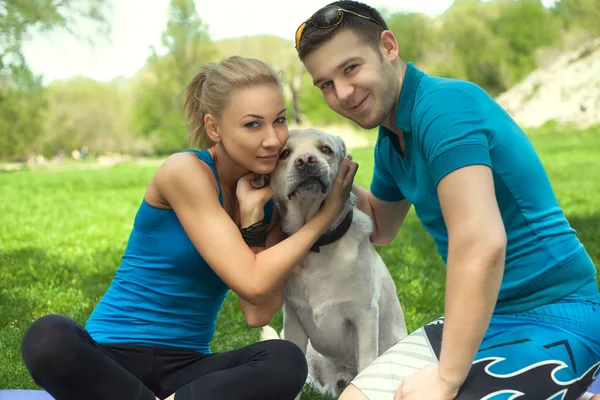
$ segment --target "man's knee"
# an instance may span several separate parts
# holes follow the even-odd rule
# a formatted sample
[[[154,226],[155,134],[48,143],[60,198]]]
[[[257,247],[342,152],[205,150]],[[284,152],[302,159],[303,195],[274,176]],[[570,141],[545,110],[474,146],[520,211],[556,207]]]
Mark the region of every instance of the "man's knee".
[[[338,399],[339,400],[368,400],[368,399],[357,387],[352,384],[349,384],[343,392]]]

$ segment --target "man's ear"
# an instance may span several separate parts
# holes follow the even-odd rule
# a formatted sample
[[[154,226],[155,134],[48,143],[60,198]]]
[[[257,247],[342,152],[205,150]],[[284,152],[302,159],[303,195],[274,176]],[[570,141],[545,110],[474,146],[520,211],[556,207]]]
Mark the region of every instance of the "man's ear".
[[[212,142],[217,143],[221,141],[220,135],[218,131],[218,128],[216,119],[210,114],[206,114],[204,117],[204,124],[205,130],[208,136]]]
[[[381,50],[385,58],[386,58],[390,61],[394,61],[398,58],[399,54],[398,42],[394,34],[390,30],[386,30],[381,33],[380,42],[381,46]]]

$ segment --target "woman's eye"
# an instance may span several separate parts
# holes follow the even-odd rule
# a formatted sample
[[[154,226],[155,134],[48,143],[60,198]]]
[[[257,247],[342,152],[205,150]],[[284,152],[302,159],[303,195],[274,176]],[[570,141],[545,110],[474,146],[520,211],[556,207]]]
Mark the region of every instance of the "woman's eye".
[[[287,122],[286,117],[281,117],[279,118],[275,121],[275,122],[279,124],[285,123]]]
[[[287,149],[285,150],[280,154],[279,158],[282,160],[286,159],[291,154],[290,150]]]
[[[324,154],[328,155],[332,153],[332,149],[328,146],[322,146],[320,149],[320,151]]]
[[[245,127],[250,128],[257,128],[259,125],[259,123],[255,121],[251,122],[250,122],[246,124],[245,123]]]
[[[330,86],[333,82],[331,81],[327,81],[323,83],[321,87],[322,90],[325,89]]]

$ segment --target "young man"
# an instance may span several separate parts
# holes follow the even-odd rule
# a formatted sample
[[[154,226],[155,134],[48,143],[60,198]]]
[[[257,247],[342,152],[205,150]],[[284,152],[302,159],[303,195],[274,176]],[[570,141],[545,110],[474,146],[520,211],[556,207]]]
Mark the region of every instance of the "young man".
[[[600,300],[595,266],[562,212],[540,160],[524,132],[490,96],[474,83],[430,76],[401,60],[397,41],[376,9],[355,1],[337,1],[319,10],[296,32],[296,46],[299,55],[330,108],[365,129],[380,127],[374,153],[375,165],[370,191],[355,187],[362,208],[372,216],[376,228],[371,240],[376,244],[387,244],[395,237],[411,205],[434,240],[447,268],[445,316],[413,332],[361,372],[339,399],[396,400],[505,399],[517,394],[527,399],[576,399],[587,388],[600,364]]]

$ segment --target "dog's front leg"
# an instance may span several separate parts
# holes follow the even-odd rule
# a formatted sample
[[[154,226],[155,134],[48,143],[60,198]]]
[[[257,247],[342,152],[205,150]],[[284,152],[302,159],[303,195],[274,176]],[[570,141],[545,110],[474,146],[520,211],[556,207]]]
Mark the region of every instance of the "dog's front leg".
[[[306,356],[308,341],[307,333],[301,323],[297,313],[290,304],[284,301],[283,314],[283,333],[284,339],[290,341],[298,346]]]
[[[283,339],[290,341],[298,346],[306,357],[308,342],[308,336],[300,321],[298,314],[288,302],[284,302],[283,313]],[[294,400],[300,400],[302,393],[301,391]]]
[[[357,367],[358,372],[360,372],[376,359],[378,355],[379,331],[379,309],[376,304],[371,307],[357,310],[357,314],[353,316],[351,321],[354,328],[354,339]]]

